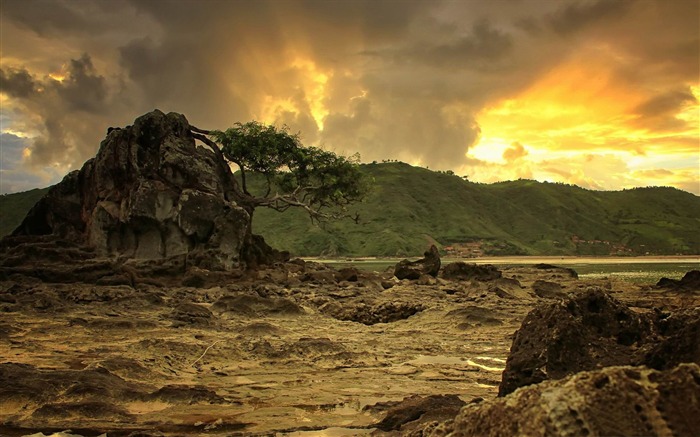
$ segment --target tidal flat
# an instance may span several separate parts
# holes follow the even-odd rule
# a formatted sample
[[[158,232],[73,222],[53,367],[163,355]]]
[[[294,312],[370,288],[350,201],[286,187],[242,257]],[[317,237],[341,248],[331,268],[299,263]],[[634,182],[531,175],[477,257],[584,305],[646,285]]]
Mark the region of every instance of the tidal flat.
[[[435,278],[399,281],[387,274],[366,272],[360,269],[342,279],[326,265],[311,262],[258,271],[255,276],[225,281],[206,281],[198,287],[141,283],[131,285],[57,284],[19,275],[0,282],[0,343],[1,435],[16,436],[67,431],[84,436],[175,435],[406,435],[423,424],[419,419],[392,430],[385,425],[392,410],[407,398],[450,395],[464,404],[496,398],[515,332],[533,308],[593,290],[602,290],[640,314],[697,308],[700,304],[698,291],[682,293],[656,288],[653,282],[628,281],[624,277],[572,275],[569,266],[583,264],[579,259],[563,268],[531,265],[550,258],[519,265],[510,258],[498,266],[503,277],[488,281]],[[543,286],[557,289],[555,294],[540,293]],[[679,264],[693,263],[695,259],[682,259]]]

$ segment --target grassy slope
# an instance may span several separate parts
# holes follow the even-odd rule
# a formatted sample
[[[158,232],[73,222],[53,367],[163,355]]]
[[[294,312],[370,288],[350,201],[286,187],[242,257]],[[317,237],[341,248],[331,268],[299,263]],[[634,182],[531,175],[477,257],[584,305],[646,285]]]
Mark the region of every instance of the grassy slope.
[[[329,223],[323,229],[313,226],[300,211],[292,211],[282,214],[271,211],[256,211],[255,231],[264,235],[272,245],[302,255],[326,254],[331,255],[413,255],[421,253],[430,241],[444,245],[475,240],[493,242],[491,253],[606,255],[612,252],[611,246],[622,243],[639,255],[648,252],[656,254],[700,253],[700,236],[695,235],[700,227],[700,197],[672,188],[646,188],[615,192],[590,191],[574,186],[523,180],[486,185],[467,182],[457,177],[399,163],[364,165],[363,170],[375,180],[375,189],[364,202],[351,210],[358,211],[361,217],[360,226],[348,221]],[[571,236],[590,242],[575,244]]]
[[[31,208],[48,190],[48,188],[42,189],[35,189],[24,192],[0,196],[0,237],[10,234],[22,221],[27,213]]]
[[[269,210],[257,210],[254,221],[254,232],[262,234],[272,246],[290,251],[296,255],[411,256],[419,254],[431,243],[442,245],[481,240],[492,254],[585,255],[608,255],[613,245],[623,245],[632,249],[634,254],[700,254],[700,238],[696,230],[700,228],[700,197],[672,188],[644,188],[614,192],[592,191],[573,186],[524,180],[489,184],[478,184],[465,181],[458,177],[400,163],[362,165],[363,171],[375,181],[373,190],[364,202],[350,209],[359,212],[362,221],[359,225],[349,220],[327,223],[322,227],[314,226],[302,211],[292,210],[282,214]],[[45,191],[34,190],[0,197],[0,222],[2,235],[9,233],[21,220],[28,209]],[[588,243],[574,243],[573,236]]]

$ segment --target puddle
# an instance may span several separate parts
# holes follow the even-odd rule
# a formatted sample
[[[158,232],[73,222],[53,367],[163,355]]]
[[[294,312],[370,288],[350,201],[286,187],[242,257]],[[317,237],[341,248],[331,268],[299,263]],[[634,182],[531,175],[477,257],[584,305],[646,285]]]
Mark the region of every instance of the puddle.
[[[492,361],[505,364],[506,362],[506,360],[504,359],[491,357],[483,356],[478,356],[473,358],[477,360]]]
[[[505,368],[499,367],[491,366],[474,361],[475,360],[496,362],[494,363],[504,364],[505,360],[489,357],[482,356],[476,357],[473,360],[465,357],[459,357],[439,355],[434,356],[418,355],[418,357],[406,363],[406,364],[417,365],[449,365],[453,366],[460,365],[464,367],[470,366],[479,368],[486,371],[495,372],[502,372]]]
[[[471,360],[467,360],[467,364],[480,368],[480,369],[492,372],[503,372],[504,368],[505,367],[494,367],[485,365]]]
[[[468,364],[467,359],[463,357],[456,357],[440,355],[432,356],[418,355],[418,357],[412,360],[407,362],[407,364],[418,365],[434,364],[451,365],[461,364],[465,365]]]
[[[359,428],[331,427],[322,430],[308,431],[301,431],[286,433],[280,433],[274,434],[278,437],[287,436],[321,437],[341,437],[361,435],[368,435],[377,429],[375,428],[371,428],[367,429]]]

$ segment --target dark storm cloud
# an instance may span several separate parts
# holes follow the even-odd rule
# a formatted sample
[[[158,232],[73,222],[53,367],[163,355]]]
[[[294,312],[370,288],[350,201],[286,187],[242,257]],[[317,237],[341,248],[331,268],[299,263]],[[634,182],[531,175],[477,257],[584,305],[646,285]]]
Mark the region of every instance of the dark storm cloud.
[[[51,37],[59,36],[63,37],[67,34],[76,34],[91,35],[97,32],[103,32],[109,28],[117,28],[126,24],[110,17],[113,13],[126,6],[124,0],[95,1],[82,0],[3,0],[2,4],[3,14],[19,26],[25,27],[42,36]]]
[[[13,127],[38,133],[28,162],[37,165],[57,162],[74,168],[94,154],[107,126],[128,125],[135,117],[154,108],[184,113],[192,123],[204,128],[223,128],[261,116],[301,132],[305,142],[350,154],[359,151],[365,160],[397,159],[416,160],[433,168],[456,168],[469,162],[464,153],[480,138],[479,112],[521,92],[562,62],[591,47],[601,47],[611,53],[612,80],[656,92],[637,108],[638,122],[654,119],[654,127],[675,119],[672,111],[686,102],[674,91],[698,77],[698,1],[469,1],[367,0],[345,1],[307,0],[252,1],[244,0],[77,0],[3,0],[0,18],[12,34],[3,34],[3,67],[0,78],[3,93],[8,96]],[[62,65],[63,82],[49,78]],[[52,56],[42,64],[41,56]]]
[[[481,20],[474,24],[470,34],[462,37],[457,37],[443,44],[431,45],[422,44],[417,47],[400,50],[397,55],[398,60],[431,65],[437,68],[447,67],[456,68],[476,68],[483,67],[502,58],[511,51],[514,45],[512,36],[495,28],[487,20]]]
[[[12,97],[22,98],[26,98],[33,94],[36,90],[34,81],[32,77],[26,69],[7,68],[7,71],[3,69],[0,69],[0,91]]]
[[[689,89],[676,89],[652,97],[643,103],[634,108],[634,112],[638,117],[635,123],[646,128],[653,128],[659,131],[664,131],[692,127],[687,122],[676,117],[687,106],[693,104],[697,104],[697,99]]]
[[[618,19],[624,15],[629,8],[633,8],[635,2],[628,0],[598,0],[593,2],[589,1],[566,2],[564,8],[546,18],[545,23],[559,34],[567,35],[580,31],[593,24],[597,24],[603,21]]]
[[[69,60],[64,77],[60,81],[49,76],[38,78],[25,69],[10,68],[0,70],[3,85],[2,92],[17,99],[15,111],[25,116],[29,125],[21,126],[26,130],[39,132],[32,142],[31,152],[26,158],[29,164],[40,167],[57,163],[70,166],[78,166],[94,151],[102,133],[98,130],[100,115],[110,115],[106,79],[97,73],[89,55],[85,54],[78,59]]]
[[[62,82],[55,81],[50,85],[56,89],[61,98],[70,109],[78,111],[93,111],[100,112],[104,110],[108,91],[105,78],[97,73],[88,54],[84,54],[80,59],[70,60],[67,76]]]
[[[651,117],[667,115],[675,115],[687,104],[697,103],[697,100],[689,89],[680,89],[657,95],[651,98],[642,104],[636,107],[634,112],[644,117]]]

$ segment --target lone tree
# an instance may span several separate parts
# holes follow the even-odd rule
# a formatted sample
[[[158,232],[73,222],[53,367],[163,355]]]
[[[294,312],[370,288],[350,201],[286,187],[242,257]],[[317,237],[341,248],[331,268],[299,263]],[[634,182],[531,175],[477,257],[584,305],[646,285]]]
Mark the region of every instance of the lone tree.
[[[346,206],[362,199],[366,193],[368,186],[359,170],[359,155],[346,157],[314,147],[303,146],[298,134],[291,134],[286,126],[281,128],[253,121],[244,124],[238,123],[224,131],[215,130],[207,131],[190,126],[195,138],[210,146],[216,153],[220,153],[229,162],[237,165],[239,171],[231,178],[230,197],[248,212],[252,220],[256,207],[267,207],[282,212],[292,207],[303,208],[314,222],[350,217]],[[267,261],[266,251],[270,250],[262,239],[252,234],[252,227],[250,224],[246,233],[246,243],[241,256],[249,265]],[[352,219],[359,220],[356,214]]]

